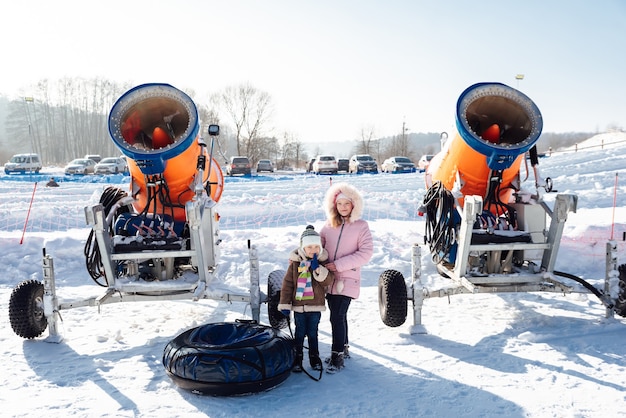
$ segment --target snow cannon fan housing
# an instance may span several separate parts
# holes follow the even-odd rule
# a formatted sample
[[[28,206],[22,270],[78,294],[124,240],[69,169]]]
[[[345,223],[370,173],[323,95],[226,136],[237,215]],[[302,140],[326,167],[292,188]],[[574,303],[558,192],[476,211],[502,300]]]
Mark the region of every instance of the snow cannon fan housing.
[[[167,84],[144,84],[131,89],[118,99],[111,110],[109,118],[109,132],[114,142],[126,156],[133,160],[143,174],[149,175],[160,174],[165,171],[166,161],[179,155],[189,148],[198,135],[199,129],[197,108],[191,98],[183,92]]]
[[[539,138],[543,126],[541,113],[532,100],[522,93],[508,86],[498,83],[477,83],[464,90],[457,101],[456,114],[457,133],[446,141],[441,151],[433,157],[426,171],[425,180],[427,189],[439,180],[447,190],[460,192],[459,203],[463,205],[464,197],[470,195],[486,197],[490,180],[493,176],[493,172],[498,172],[501,177],[499,198],[500,202],[508,202],[513,191],[511,186],[518,177],[525,152],[529,150]]]
[[[533,146],[540,136],[543,126],[541,113],[532,100],[519,91],[500,83],[479,83],[471,86],[462,93],[457,101],[456,118],[456,123],[459,134],[472,149],[487,157],[487,166],[493,170],[502,170],[510,167],[518,156],[525,153]]]
[[[197,182],[198,157],[204,155],[207,163],[201,181],[213,201],[218,202],[221,196],[224,181],[221,169],[215,159],[208,155],[207,147],[199,143],[199,125],[197,109],[192,99],[185,93],[168,84],[144,84],[133,88],[121,96],[113,106],[109,116],[109,133],[116,145],[127,158],[131,179],[131,192],[136,201],[132,204],[139,213],[150,207],[150,213],[173,213],[176,221],[186,221],[185,204],[194,198],[195,194],[192,185]],[[160,198],[155,198],[155,194],[159,194]],[[162,189],[156,190],[156,185]]]

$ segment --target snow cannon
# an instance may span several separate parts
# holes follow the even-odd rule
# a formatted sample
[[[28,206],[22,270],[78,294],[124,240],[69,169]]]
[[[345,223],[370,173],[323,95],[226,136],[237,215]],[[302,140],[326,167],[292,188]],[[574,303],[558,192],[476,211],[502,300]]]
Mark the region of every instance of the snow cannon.
[[[175,221],[186,221],[185,204],[195,196],[194,184],[200,182],[214,201],[219,202],[223,188],[223,176],[219,165],[207,152],[206,146],[199,136],[199,123],[197,109],[192,99],[185,93],[168,84],[153,83],[140,85],[131,89],[121,96],[113,106],[109,116],[109,133],[116,145],[127,158],[131,179],[131,190],[134,200],[133,207],[139,212],[145,211],[171,213]],[[198,159],[203,154],[209,169],[200,171],[203,179],[196,179]]]
[[[500,83],[479,83],[468,87],[458,98],[456,110],[457,134],[445,138],[441,151],[432,158],[426,170],[425,178],[427,189],[418,212],[425,215],[424,242],[441,277],[442,286],[438,288],[427,287],[421,280],[421,245],[416,243],[411,248],[411,284],[406,283],[404,273],[390,268],[380,275],[378,296],[381,319],[385,325],[395,328],[405,323],[409,306],[413,308],[413,324],[410,330],[411,334],[427,333],[422,324],[422,308],[426,298],[466,294],[519,292],[594,293],[606,308],[606,317],[612,316],[613,309],[622,316],[626,309],[614,309],[625,304],[617,302],[606,292],[571,274],[555,270],[560,243],[569,212],[576,212],[578,196],[571,194],[556,194],[552,208],[543,200],[539,188],[551,193],[551,180],[539,177],[536,143],[542,131],[542,115],[533,101],[519,91]],[[520,178],[520,167],[527,151],[534,172],[535,190],[523,190],[522,186],[529,174],[527,163],[525,179]],[[607,245],[606,264],[615,266],[614,243]],[[604,289],[613,288],[608,279],[611,275],[606,273]],[[555,276],[578,282],[568,284]],[[436,284],[439,280],[429,277],[429,283]]]
[[[433,157],[426,171],[425,180],[428,189],[438,180],[458,198],[462,208],[464,196],[473,195],[496,199],[501,202],[508,202],[513,191],[512,184],[518,177],[524,154],[532,148],[541,134],[543,124],[541,112],[531,99],[519,91],[501,83],[478,83],[467,88],[459,97],[456,108],[456,122],[457,134],[444,144],[441,151]]]
[[[275,282],[272,300],[263,299],[260,287],[258,249],[248,241],[250,287],[247,291],[229,290],[226,282],[219,282],[217,275],[221,244],[218,206],[224,182],[221,169],[213,158],[214,145],[219,146],[219,124],[208,124],[206,142],[200,133],[197,108],[189,96],[168,84],[144,84],[129,90],[116,101],[109,114],[109,131],[114,142],[127,158],[131,175],[129,192],[113,186],[104,188],[98,202],[84,207],[85,220],[91,230],[85,243],[84,252],[87,270],[94,283],[106,289],[102,295],[72,301],[57,296],[53,258],[44,251],[43,268],[43,282],[31,279],[18,285],[11,297],[9,312],[11,325],[16,334],[24,338],[38,338],[48,327],[51,341],[62,341],[59,323],[61,310],[125,302],[158,301],[187,299],[198,302],[203,299],[232,302],[243,301],[253,318],[242,320],[252,324],[260,324],[260,304],[268,301],[268,315],[273,324],[285,317],[277,310],[276,289],[280,289],[282,282]],[[206,378],[190,384],[205,388]],[[282,280],[285,272],[277,270],[275,276]],[[163,309],[156,305],[142,309]],[[255,388],[263,387],[252,382]],[[240,348],[241,341],[235,341]]]

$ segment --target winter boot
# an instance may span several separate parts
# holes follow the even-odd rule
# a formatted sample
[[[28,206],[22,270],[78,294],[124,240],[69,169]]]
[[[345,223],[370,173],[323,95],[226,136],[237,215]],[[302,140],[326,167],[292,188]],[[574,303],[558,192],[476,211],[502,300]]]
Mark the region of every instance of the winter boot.
[[[300,353],[296,353],[294,365],[292,369],[292,371],[298,373],[303,371],[302,367],[303,355],[300,351]]]
[[[314,355],[309,357],[311,368],[318,371],[322,370],[322,362],[319,356],[316,356]]]
[[[331,354],[331,360],[326,369],[326,373],[333,374],[337,372],[344,367],[344,363],[343,352],[334,352],[334,350]]]
[[[347,359],[351,358],[351,356],[349,352],[349,345],[347,344],[344,345],[343,356],[344,360]],[[324,359],[324,363],[327,365],[331,363],[331,357],[329,356]]]

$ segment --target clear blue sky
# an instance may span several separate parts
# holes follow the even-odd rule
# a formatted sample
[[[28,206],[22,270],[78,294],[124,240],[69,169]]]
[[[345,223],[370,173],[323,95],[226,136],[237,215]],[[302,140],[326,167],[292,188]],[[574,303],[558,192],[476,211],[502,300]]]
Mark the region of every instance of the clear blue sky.
[[[362,129],[373,129],[377,137],[400,134],[403,121],[410,132],[438,132],[452,129],[457,96],[467,87],[478,82],[500,82],[517,87],[533,99],[543,114],[545,132],[603,131],[611,124],[626,129],[626,4],[625,0],[575,1],[526,0],[448,1],[398,0],[312,1],[276,0],[91,0],[23,1],[4,6],[0,37],[3,45],[0,92],[12,96],[29,95],[28,86],[44,78],[77,77],[98,77],[135,83],[165,82],[187,91],[193,90],[198,101],[223,88],[246,82],[271,94],[274,103],[273,124],[275,136],[286,131],[303,141],[358,140]],[[515,80],[516,74],[525,74],[521,82]]]

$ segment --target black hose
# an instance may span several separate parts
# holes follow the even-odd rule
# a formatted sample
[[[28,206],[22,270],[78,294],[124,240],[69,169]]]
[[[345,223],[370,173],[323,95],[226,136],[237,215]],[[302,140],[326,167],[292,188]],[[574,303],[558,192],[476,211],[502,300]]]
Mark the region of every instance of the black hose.
[[[86,266],[87,270],[94,282],[100,286],[105,287],[109,286],[104,273],[103,268],[100,249],[95,238],[95,231],[92,229],[85,244],[84,251],[86,262]],[[103,192],[100,198],[100,202],[103,206],[105,216],[107,216],[119,200],[127,196],[126,192],[116,187],[108,186]],[[117,214],[130,211],[127,207],[117,208]],[[109,233],[113,234],[112,226],[109,226]],[[104,276],[105,283],[102,283],[99,279]]]
[[[424,205],[426,208],[426,218],[425,239],[429,246],[432,256],[434,262],[438,263],[448,256],[452,247],[456,243],[455,225],[456,211],[454,198],[451,192],[444,187],[442,182],[437,181],[427,190],[423,200]]]
[[[535,166],[538,165],[538,154],[536,145],[534,145],[529,151],[530,160],[531,162],[531,166]]]
[[[604,293],[593,286],[581,278],[572,274],[567,273],[559,271],[553,271],[553,274],[573,280],[582,285],[600,299],[605,306],[611,309],[614,307],[614,304],[612,303],[607,304],[605,300]]]

